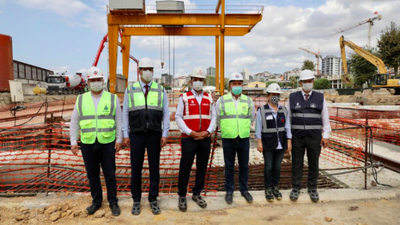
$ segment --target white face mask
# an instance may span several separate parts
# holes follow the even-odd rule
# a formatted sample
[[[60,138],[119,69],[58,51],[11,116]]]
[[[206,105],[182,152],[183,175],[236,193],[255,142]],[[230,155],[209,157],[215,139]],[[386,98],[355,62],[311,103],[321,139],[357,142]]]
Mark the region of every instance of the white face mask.
[[[152,72],[148,70],[142,72],[142,77],[145,81],[150,82],[152,80],[153,76],[153,72]]]
[[[194,81],[193,84],[193,89],[197,91],[198,91],[202,90],[203,86],[203,81]]]
[[[308,92],[312,90],[313,88],[313,83],[303,83],[302,86],[303,91]]]
[[[90,82],[89,86],[91,90],[97,92],[103,89],[103,82]]]

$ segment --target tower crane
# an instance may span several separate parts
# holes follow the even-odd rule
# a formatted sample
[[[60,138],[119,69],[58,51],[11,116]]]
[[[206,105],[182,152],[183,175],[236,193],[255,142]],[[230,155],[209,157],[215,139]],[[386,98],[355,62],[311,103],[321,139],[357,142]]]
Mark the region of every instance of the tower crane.
[[[344,29],[339,29],[341,30],[335,33],[330,35],[331,36],[341,33],[345,31],[349,30],[367,23],[369,24],[368,31],[368,43],[367,48],[370,49],[371,43],[371,29],[374,24],[374,21],[377,20],[379,20],[378,21],[382,19],[382,16],[380,15],[375,16],[377,17],[373,17],[366,20],[360,22],[356,25],[349,27],[348,27]]]
[[[315,56],[317,59],[317,71],[316,69],[317,73],[317,77],[318,76],[320,75],[319,64],[319,60],[323,58],[322,57],[319,52],[317,53],[311,51],[307,49],[300,47],[299,49],[307,52],[311,54],[315,55]]]

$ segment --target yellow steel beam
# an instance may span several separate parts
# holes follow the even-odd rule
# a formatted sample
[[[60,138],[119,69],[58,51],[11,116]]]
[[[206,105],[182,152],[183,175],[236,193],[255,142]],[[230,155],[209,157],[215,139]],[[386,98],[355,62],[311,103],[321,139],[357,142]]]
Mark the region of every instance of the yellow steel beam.
[[[218,13],[221,6],[221,0],[218,0],[215,12]]]
[[[108,14],[108,24],[111,25],[173,25],[177,26],[182,25],[220,25],[223,15],[224,17],[225,25],[229,26],[232,25],[253,26],[259,22],[260,22],[262,18],[262,14],[221,14],[190,14],[186,13],[184,14],[154,14],[132,15],[122,15]]]
[[[125,29],[122,33],[122,43],[125,47],[122,50],[122,52],[123,74],[125,76],[126,80],[126,85],[124,86],[127,86],[129,77],[129,61],[130,51],[131,37],[129,36],[124,35],[125,31]]]
[[[222,0],[221,5],[221,26],[220,45],[220,74],[219,79],[220,77],[220,89],[219,89],[221,97],[223,94],[224,96],[224,79],[225,73],[224,69],[225,63],[225,48],[224,44],[225,40],[225,27],[227,20],[226,22],[225,7],[225,0]]]
[[[118,32],[119,26],[117,25],[109,25],[108,28],[109,48],[109,83],[110,91],[111,93],[115,93],[116,87],[116,80],[117,60],[118,39]]]
[[[216,68],[215,73],[216,71],[215,78],[215,84],[216,90],[218,93],[220,88],[219,83],[219,64],[220,60],[219,43],[219,36],[215,36],[215,62]]]
[[[174,28],[170,27],[151,27],[145,28],[125,27],[123,35],[134,36],[161,36],[165,35],[186,36],[219,36],[221,31],[219,27],[178,27]],[[249,32],[249,28],[245,27],[226,27],[225,30],[225,36],[243,36]]]

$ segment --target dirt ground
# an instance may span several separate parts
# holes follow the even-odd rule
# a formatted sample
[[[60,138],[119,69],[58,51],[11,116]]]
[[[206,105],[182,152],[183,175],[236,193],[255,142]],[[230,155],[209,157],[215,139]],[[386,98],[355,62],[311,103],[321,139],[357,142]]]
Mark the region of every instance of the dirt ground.
[[[164,196],[159,198],[162,211],[161,215],[153,216],[147,202],[142,200],[142,213],[138,216],[133,216],[130,212],[133,200],[128,196],[120,197],[121,214],[118,218],[111,215],[107,202],[103,202],[103,207],[94,215],[86,216],[85,209],[92,201],[89,195],[61,194],[47,196],[41,195],[33,197],[0,198],[0,224],[82,224],[184,224],[295,224],[360,224],[399,224],[400,216],[400,200],[398,196],[386,198],[376,198],[352,200],[332,200],[323,193],[320,203],[311,203],[306,193],[302,193],[300,201],[293,204],[287,197],[289,193],[284,193],[284,200],[268,203],[261,192],[253,195],[255,200],[250,205],[236,192],[233,204],[228,206],[223,199],[223,194],[211,197],[205,197],[208,203],[207,209],[200,209],[188,196],[188,211],[184,214],[177,209],[177,196]]]

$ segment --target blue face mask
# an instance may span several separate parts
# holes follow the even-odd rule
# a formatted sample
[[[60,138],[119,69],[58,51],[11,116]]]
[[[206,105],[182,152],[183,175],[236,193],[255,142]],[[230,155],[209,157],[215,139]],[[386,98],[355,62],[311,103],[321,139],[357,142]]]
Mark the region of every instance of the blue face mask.
[[[232,89],[232,93],[235,95],[240,95],[242,92],[242,86],[233,86]]]

